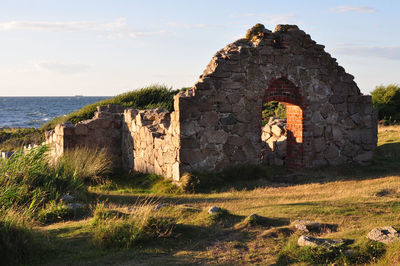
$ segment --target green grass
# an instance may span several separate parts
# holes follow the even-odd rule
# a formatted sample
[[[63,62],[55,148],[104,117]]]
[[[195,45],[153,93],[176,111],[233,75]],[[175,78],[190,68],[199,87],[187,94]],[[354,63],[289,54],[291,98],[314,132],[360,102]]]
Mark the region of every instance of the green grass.
[[[93,197],[92,207],[93,215],[76,220],[36,226],[34,231],[48,236],[51,244],[50,249],[52,256],[36,256],[39,264],[58,265],[85,264],[89,265],[126,264],[155,264],[162,263],[168,265],[218,264],[227,265],[247,264],[264,265],[276,264],[311,265],[331,264],[348,265],[396,265],[400,260],[400,246],[398,242],[387,246],[367,240],[365,236],[374,227],[390,225],[400,229],[400,170],[397,164],[400,139],[400,127],[391,126],[379,128],[379,148],[370,166],[348,166],[299,172],[289,175],[280,169],[239,166],[216,173],[201,173],[189,175],[186,189],[177,187],[171,182],[150,174],[119,174],[115,172],[108,180],[98,184],[91,184],[89,191]],[[303,219],[336,225],[338,230],[326,230],[314,236],[333,239],[346,239],[346,245],[330,249],[301,247],[296,244],[300,233],[295,233],[290,222],[296,219]],[[212,205],[222,208],[222,212],[210,215],[207,211]],[[47,207],[49,213],[57,213],[58,205],[53,208]],[[249,218],[252,213],[258,214],[261,218]],[[33,238],[43,239],[40,235]]]
[[[43,125],[40,129],[45,130],[49,130],[54,128],[58,124],[68,121],[75,123],[92,118],[96,110],[97,106],[110,104],[121,105],[138,109],[147,109],[151,108],[162,107],[169,111],[173,111],[173,96],[179,91],[173,90],[163,85],[154,85],[146,87],[140,89],[124,93],[111,98],[100,101],[86,106],[76,111],[66,115],[57,117]]]
[[[10,129],[6,128],[0,130],[0,151],[15,151],[21,148],[26,145],[33,144],[41,144],[44,140],[44,135],[42,130],[31,128],[16,128]]]

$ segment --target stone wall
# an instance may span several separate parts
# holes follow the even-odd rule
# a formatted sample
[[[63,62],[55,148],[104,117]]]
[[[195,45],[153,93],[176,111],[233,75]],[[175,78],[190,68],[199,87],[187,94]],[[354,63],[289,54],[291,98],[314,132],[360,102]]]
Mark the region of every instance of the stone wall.
[[[75,125],[69,122],[57,125],[54,130],[46,132],[46,144],[50,145],[54,157],[58,158],[66,149],[78,147],[90,147],[104,149],[112,157],[115,166],[121,166],[121,161],[122,121],[124,108],[121,106],[110,105],[106,106],[99,106],[97,111],[92,119],[83,121],[76,124]]]
[[[181,172],[196,169],[220,169],[229,165],[240,163],[248,163],[257,164],[261,163],[262,146],[261,133],[261,110],[264,102],[278,101],[286,105],[287,115],[287,147],[285,163],[288,168],[295,169],[328,165],[335,165],[354,162],[365,163],[370,160],[377,141],[377,111],[372,108],[371,97],[362,95],[354,80],[353,76],[349,74],[324,50],[324,46],[317,44],[305,33],[293,25],[278,25],[273,33],[261,25],[257,25],[248,31],[246,38],[237,40],[216,53],[197,82],[188,93],[180,93],[176,104],[180,111],[181,139]]]
[[[180,146],[179,137],[179,128],[178,121],[176,117],[176,112],[170,113],[160,108],[155,109],[138,111],[134,109],[126,109],[124,113],[123,141],[122,145],[123,165],[125,169],[149,173],[155,173],[162,176],[179,180],[180,175],[179,170],[179,150]]]
[[[377,143],[377,111],[372,107],[371,96],[362,95],[353,78],[324,50],[324,46],[317,44],[304,32],[294,25],[278,25],[273,33],[258,24],[247,32],[246,37],[230,44],[215,54],[199,79],[192,88],[178,93],[174,99],[174,112],[170,113],[161,109],[139,111],[114,107],[100,107],[94,118],[74,125],[66,123],[57,126],[55,131],[47,134],[46,140],[54,146],[57,157],[67,148],[84,145],[105,148],[115,158],[115,162],[130,170],[160,174],[178,180],[183,173],[198,170],[217,170],[236,164],[257,164],[266,163],[283,164],[290,169],[297,169],[356,162],[363,164],[370,160]],[[278,148],[278,154],[266,155],[262,137],[262,121],[261,114],[263,103],[276,100],[286,105],[286,150]]]

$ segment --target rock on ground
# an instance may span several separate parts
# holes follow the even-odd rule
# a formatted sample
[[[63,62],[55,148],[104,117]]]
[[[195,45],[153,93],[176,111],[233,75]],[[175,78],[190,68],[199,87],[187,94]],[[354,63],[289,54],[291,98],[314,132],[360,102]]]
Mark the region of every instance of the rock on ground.
[[[209,208],[208,212],[209,214],[213,214],[218,212],[222,209],[216,206],[213,206]]]
[[[392,226],[384,226],[386,227],[375,228],[370,231],[367,236],[368,239],[386,244],[392,243],[394,241],[399,239],[400,235]]]
[[[298,245],[301,246],[321,247],[329,247],[338,246],[344,244],[344,240],[339,239],[337,240],[328,239],[311,237],[303,235],[299,237],[298,241]]]

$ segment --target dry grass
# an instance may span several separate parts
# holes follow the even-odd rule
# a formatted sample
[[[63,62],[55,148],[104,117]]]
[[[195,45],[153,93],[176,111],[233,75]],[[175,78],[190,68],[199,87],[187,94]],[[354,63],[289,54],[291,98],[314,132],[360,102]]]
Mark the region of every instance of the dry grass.
[[[88,220],[77,222],[62,223],[40,228],[49,233],[51,239],[57,239],[55,249],[58,255],[47,262],[61,265],[77,263],[105,265],[110,264],[141,264],[145,265],[162,263],[167,265],[186,264],[222,264],[233,265],[255,264],[270,265],[278,262],[282,249],[288,249],[288,243],[295,241],[296,235],[289,238],[290,232],[286,234],[284,228],[294,219],[304,219],[338,225],[338,230],[324,232],[319,236],[331,238],[343,238],[352,240],[351,248],[368,251],[369,244],[364,237],[373,227],[391,225],[400,230],[400,177],[399,173],[368,175],[368,167],[360,170],[365,177],[349,178],[349,173],[338,172],[326,174],[323,181],[295,185],[281,184],[273,184],[249,190],[232,190],[220,193],[186,194],[178,194],[165,195],[156,202],[168,204],[159,211],[163,216],[173,218],[177,221],[176,236],[165,240],[151,240],[141,244],[139,248],[115,252],[95,249],[90,243],[93,233],[92,221]],[[95,192],[102,196],[102,200],[107,199],[109,209],[131,215],[131,210],[140,205],[139,200],[148,196],[133,190],[118,194],[118,191]],[[390,152],[397,151],[400,140],[400,126],[379,127],[379,136],[380,154],[384,154],[386,147],[390,148]],[[382,265],[399,262],[399,244],[387,248],[387,253],[380,259],[364,258],[364,260]],[[270,220],[273,226],[241,227],[237,225],[253,212]],[[223,223],[207,223],[208,216],[205,210],[214,205],[230,211]],[[264,232],[275,228],[278,233],[273,236]],[[147,210],[150,215],[155,212],[154,206]],[[392,162],[394,166],[396,157],[388,157]],[[311,180],[318,180],[315,175]],[[64,243],[67,239],[68,247]]]

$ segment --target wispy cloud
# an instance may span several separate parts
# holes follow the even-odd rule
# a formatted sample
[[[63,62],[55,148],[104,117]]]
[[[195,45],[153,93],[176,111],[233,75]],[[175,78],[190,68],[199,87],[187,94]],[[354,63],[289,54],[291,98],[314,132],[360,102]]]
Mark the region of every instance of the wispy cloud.
[[[133,38],[156,35],[166,33],[162,30],[139,30],[131,28],[127,23],[127,18],[119,18],[113,21],[102,23],[103,22],[80,21],[16,21],[0,22],[0,31],[19,30],[44,31],[53,32],[95,32],[100,35],[110,39]]]
[[[93,67],[87,64],[75,63],[67,63],[57,62],[45,61],[43,62],[38,62],[34,63],[34,65],[38,70],[42,71],[59,73],[60,74],[75,74],[88,72]]]
[[[278,14],[258,13],[244,13],[240,14],[234,14],[230,15],[230,17],[235,18],[253,18],[266,23],[274,25],[278,24],[282,24],[293,23],[297,21],[298,17],[294,14],[290,13],[286,14]]]
[[[400,60],[400,46],[372,46],[368,47],[364,46],[358,46],[347,45],[343,46],[337,47],[333,49],[335,53],[337,53],[354,56],[365,57],[376,57],[394,60]]]
[[[125,18],[119,18],[114,21],[106,23],[101,23],[85,21],[66,21],[62,22],[52,21],[14,21],[4,22],[0,23],[0,30],[30,30],[53,31],[71,32],[74,31],[114,31],[126,28],[127,24]]]
[[[374,13],[378,11],[375,8],[366,6],[339,6],[337,7],[331,8],[330,11],[336,13],[345,13],[349,12],[366,13]]]
[[[193,29],[197,28],[198,29],[211,28],[215,28],[219,27],[217,25],[205,24],[187,24],[175,22],[169,22],[168,21],[167,26],[172,27],[182,28],[189,29]]]

